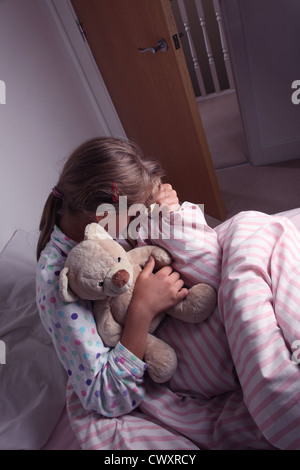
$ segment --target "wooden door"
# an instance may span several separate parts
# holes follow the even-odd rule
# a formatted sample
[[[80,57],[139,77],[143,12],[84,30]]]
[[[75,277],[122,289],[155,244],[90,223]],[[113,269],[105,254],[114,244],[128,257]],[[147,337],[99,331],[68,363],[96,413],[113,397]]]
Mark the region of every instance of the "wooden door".
[[[158,159],[163,165],[166,175],[165,180],[171,183],[176,190],[181,201],[185,200],[204,205],[205,212],[219,219],[225,218],[225,211],[207,142],[181,46],[176,49],[173,37],[178,33],[172,12],[170,0],[71,0],[74,10],[85,32],[91,50],[128,138],[132,139],[139,144],[146,156]],[[159,39],[164,39],[168,46],[166,53],[161,51],[154,54],[150,51],[142,53],[138,49],[157,45]]]

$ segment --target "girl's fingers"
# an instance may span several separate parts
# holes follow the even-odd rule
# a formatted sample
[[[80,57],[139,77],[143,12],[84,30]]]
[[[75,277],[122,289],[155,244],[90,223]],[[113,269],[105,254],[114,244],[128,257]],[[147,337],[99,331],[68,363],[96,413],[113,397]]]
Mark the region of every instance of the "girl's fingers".
[[[187,297],[189,292],[187,288],[183,288],[178,292],[177,297],[178,302],[182,300]]]
[[[176,282],[179,278],[180,280],[180,275],[177,271],[173,271],[169,274],[169,278],[174,282]]]
[[[150,276],[153,272],[155,265],[155,261],[153,256],[151,255],[148,260],[143,269],[141,274],[142,274],[146,277]]]
[[[168,198],[175,199],[177,198],[177,194],[176,192],[169,183],[165,183],[160,185],[155,193],[153,194],[152,199],[153,200],[156,202],[157,202],[168,199]]]
[[[170,184],[167,183],[160,186],[157,193],[153,196],[153,200],[158,204],[163,206],[163,205],[168,207],[170,211],[175,211],[179,210],[180,206],[176,191],[174,190]]]

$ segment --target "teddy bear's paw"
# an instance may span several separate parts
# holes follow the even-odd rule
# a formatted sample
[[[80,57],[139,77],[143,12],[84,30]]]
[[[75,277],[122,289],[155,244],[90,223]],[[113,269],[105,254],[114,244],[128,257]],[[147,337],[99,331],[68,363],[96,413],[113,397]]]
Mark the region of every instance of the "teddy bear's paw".
[[[152,380],[157,383],[162,383],[166,382],[170,380],[174,374],[177,368],[177,357],[175,351],[168,344],[157,338],[152,336],[153,335],[148,335],[148,337],[144,359],[147,365],[147,370]]]
[[[120,325],[120,327],[115,329],[112,333],[112,331],[103,331],[102,329],[101,334],[98,330],[98,332],[102,339],[105,346],[110,347],[115,347],[119,341],[120,341],[123,330],[123,329]]]
[[[213,287],[207,284],[200,283],[193,286],[189,289],[189,293],[187,297],[169,310],[167,313],[175,318],[181,319],[183,321],[190,323],[199,323],[203,321],[210,316],[216,306],[217,298],[216,292]]]
[[[155,267],[158,269],[165,266],[170,265],[172,261],[172,258],[170,254],[165,250],[159,247],[154,247],[152,253],[153,258],[154,256],[155,262]]]
[[[104,310],[102,302],[94,302],[94,315],[97,328],[99,334],[103,341],[106,346],[112,347],[116,346],[122,335],[123,331],[123,326],[116,322],[111,314],[109,310]]]

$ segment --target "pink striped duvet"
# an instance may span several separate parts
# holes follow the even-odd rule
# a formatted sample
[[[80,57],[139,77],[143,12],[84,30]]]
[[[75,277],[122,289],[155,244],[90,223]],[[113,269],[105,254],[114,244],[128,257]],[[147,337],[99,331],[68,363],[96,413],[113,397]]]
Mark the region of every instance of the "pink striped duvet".
[[[187,282],[204,281],[219,286],[219,302],[212,315],[202,325],[192,325],[181,322],[170,317],[160,328],[157,334],[176,349],[178,357],[178,369],[171,381],[166,385],[156,385],[146,378],[146,397],[137,411],[117,418],[104,418],[85,411],[70,386],[67,390],[67,405],[71,424],[82,449],[147,449],[151,450],[238,449],[300,449],[300,306],[300,233],[291,221],[281,216],[269,216],[256,212],[244,212],[220,225],[216,230],[205,228],[205,248],[200,256],[187,263],[181,247],[175,243],[171,250],[176,252],[176,266]]]

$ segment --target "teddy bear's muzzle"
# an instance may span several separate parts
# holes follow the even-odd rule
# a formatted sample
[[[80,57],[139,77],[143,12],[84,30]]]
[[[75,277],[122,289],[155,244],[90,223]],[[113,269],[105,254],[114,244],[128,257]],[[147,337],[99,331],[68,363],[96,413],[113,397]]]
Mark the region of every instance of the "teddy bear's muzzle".
[[[115,286],[119,288],[121,288],[125,286],[128,282],[130,277],[130,274],[124,269],[122,269],[118,271],[112,276],[112,281]]]

